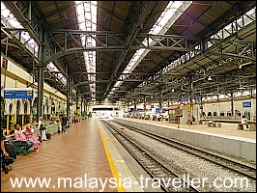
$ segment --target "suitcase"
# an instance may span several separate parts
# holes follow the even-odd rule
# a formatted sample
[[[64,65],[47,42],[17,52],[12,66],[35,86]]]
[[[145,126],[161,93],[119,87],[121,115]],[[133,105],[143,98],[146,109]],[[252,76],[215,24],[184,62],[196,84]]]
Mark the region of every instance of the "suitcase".
[[[8,174],[9,170],[11,170],[13,162],[15,162],[16,158],[16,153],[14,147],[12,143],[8,141],[5,141],[4,144],[5,144],[5,148],[9,155],[8,157],[4,156],[3,153],[2,151],[2,153],[3,157],[2,155],[2,168],[5,173]]]
[[[4,144],[5,144],[5,148],[9,155],[9,157],[14,158],[12,159],[16,159],[16,152],[14,146],[11,142],[7,141],[5,141]]]
[[[15,160],[14,158],[10,157],[3,157],[2,164],[2,168],[6,175],[7,173],[8,175],[9,169],[10,171],[12,169],[12,165]]]

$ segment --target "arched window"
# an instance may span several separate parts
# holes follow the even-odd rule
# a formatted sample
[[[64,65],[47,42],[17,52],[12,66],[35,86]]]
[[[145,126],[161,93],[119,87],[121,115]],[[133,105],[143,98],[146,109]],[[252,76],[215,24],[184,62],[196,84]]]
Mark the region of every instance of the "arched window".
[[[37,109],[38,103],[38,99],[37,96],[34,100],[33,106],[32,109],[33,118],[33,122],[38,121],[37,118]]]
[[[217,112],[215,112],[214,111],[213,116],[217,116]]]
[[[13,112],[13,104],[10,104],[9,107],[9,114],[12,114]]]
[[[24,105],[24,115],[27,115],[28,111],[27,112],[28,105],[27,107],[27,102],[25,102]]]
[[[224,112],[222,112],[224,111],[220,112],[220,116],[225,116]]]
[[[18,99],[16,107],[16,114],[19,115],[20,113],[20,105],[21,107],[20,102]]]
[[[229,110],[227,113],[228,118],[229,117],[233,116],[232,115],[232,114]]]
[[[208,116],[212,116],[212,113],[210,112],[208,112]]]
[[[51,110],[51,114],[54,115],[55,115],[56,111],[55,107],[55,103],[53,102],[52,101]]]
[[[240,116],[241,118],[241,112],[237,110],[235,110],[235,114],[236,116]]]
[[[246,119],[250,120],[251,116],[251,113],[249,111],[245,111],[244,114],[244,115],[246,118]]]
[[[21,102],[19,100],[17,101],[16,112],[16,123],[18,123],[22,126],[23,125],[22,120],[22,115],[20,115]]]
[[[25,101],[24,106],[24,124],[28,124],[30,122],[29,117],[30,119],[30,112],[28,112],[28,102]]]

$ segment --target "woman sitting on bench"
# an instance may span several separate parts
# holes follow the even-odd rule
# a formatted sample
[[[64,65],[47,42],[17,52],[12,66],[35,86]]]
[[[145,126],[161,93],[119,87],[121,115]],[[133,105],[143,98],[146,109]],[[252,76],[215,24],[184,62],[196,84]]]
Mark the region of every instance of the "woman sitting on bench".
[[[30,151],[29,150],[34,144],[34,142],[27,139],[25,135],[25,134],[22,133],[20,124],[17,124],[17,123],[13,126],[15,127],[15,131],[14,135],[16,140],[18,141],[22,141],[26,142],[27,146],[26,147],[26,151]]]
[[[39,146],[40,142],[38,138],[33,135],[32,129],[33,129],[31,124],[27,124],[26,127],[26,138],[29,140],[34,142],[33,148],[37,151],[35,152],[39,152]]]

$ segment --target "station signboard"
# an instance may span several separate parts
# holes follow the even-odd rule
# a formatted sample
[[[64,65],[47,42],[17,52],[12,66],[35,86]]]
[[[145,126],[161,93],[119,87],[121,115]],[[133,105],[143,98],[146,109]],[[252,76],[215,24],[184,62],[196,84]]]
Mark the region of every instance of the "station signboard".
[[[4,98],[7,99],[33,99],[34,93],[33,94],[33,90],[32,88],[18,89],[17,88],[13,89],[9,88],[11,89],[5,89],[4,92]]]
[[[243,107],[244,108],[251,108],[251,102],[244,102],[242,103]]]

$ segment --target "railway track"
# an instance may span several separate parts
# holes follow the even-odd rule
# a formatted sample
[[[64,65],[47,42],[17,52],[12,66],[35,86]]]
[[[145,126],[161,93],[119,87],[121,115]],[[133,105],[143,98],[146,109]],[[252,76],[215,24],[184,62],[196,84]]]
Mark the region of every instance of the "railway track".
[[[196,156],[202,158],[220,166],[245,176],[251,179],[256,180],[256,168],[224,157],[220,155],[219,155],[194,147],[188,145],[177,141],[172,139],[167,138],[153,133],[136,128],[132,127],[132,126],[117,122],[113,122],[123,127],[125,127],[139,133],[156,140],[165,144],[183,151]]]
[[[137,144],[130,138],[116,128],[112,126],[112,125],[108,123],[103,121],[103,122],[105,126],[117,139],[128,151],[137,161],[149,174],[151,177],[155,179],[159,179],[160,185],[162,189],[166,192],[176,192],[180,191],[187,192],[199,192],[199,190],[190,185],[176,174],[169,168],[160,160],[157,157],[141,147]],[[174,178],[182,180],[181,181],[181,183],[185,186],[177,188],[171,184],[171,183]]]

